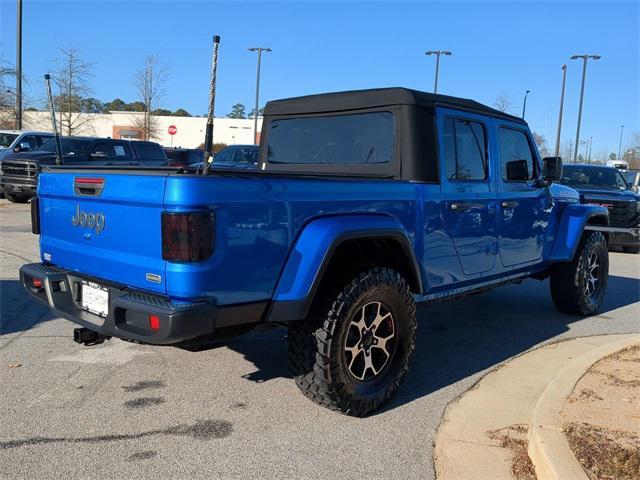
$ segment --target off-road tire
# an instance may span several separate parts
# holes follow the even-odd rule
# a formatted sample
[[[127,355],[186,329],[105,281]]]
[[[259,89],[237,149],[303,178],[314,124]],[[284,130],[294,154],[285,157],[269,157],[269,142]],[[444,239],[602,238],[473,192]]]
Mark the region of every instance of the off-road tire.
[[[29,197],[22,195],[17,194],[5,193],[6,198],[11,202],[14,203],[26,203],[29,201],[30,197]]]
[[[640,253],[640,245],[633,245],[629,246],[623,246],[623,252],[626,253],[632,254],[636,254]]]
[[[608,281],[608,269],[609,265],[607,240],[601,232],[585,232],[573,260],[570,262],[557,264],[553,266],[550,277],[550,287],[552,299],[555,306],[560,312],[585,316],[594,314],[602,304],[606,293]],[[599,262],[598,281],[592,295],[587,291],[587,284],[589,280],[590,260],[595,253]]]
[[[290,366],[297,385],[304,395],[321,406],[353,416],[362,417],[380,408],[390,400],[406,375],[416,342],[416,308],[409,285],[399,273],[389,268],[372,268],[357,274],[353,274],[331,281],[331,286],[319,292],[320,297],[313,305],[307,319],[291,323],[288,334]],[[349,369],[354,362],[348,362],[344,350],[352,323],[358,314],[374,303],[382,304],[391,315],[396,336],[392,354],[388,356],[385,364],[372,379],[361,381],[354,377]]]

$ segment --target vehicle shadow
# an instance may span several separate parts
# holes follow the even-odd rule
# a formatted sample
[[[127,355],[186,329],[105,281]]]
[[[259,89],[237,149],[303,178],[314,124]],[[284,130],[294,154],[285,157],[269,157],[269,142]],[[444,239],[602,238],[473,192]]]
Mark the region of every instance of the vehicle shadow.
[[[15,333],[28,330],[37,324],[55,318],[55,315],[49,313],[49,308],[29,295],[18,280],[0,280],[0,335]]]
[[[484,294],[472,296],[452,302],[420,307],[418,311],[418,335],[416,349],[409,374],[391,403],[381,411],[399,407],[503,362],[569,330],[570,325],[587,319],[560,313],[554,308],[550,298],[548,281],[527,280],[523,284],[498,289]],[[260,383],[276,377],[290,377],[287,362],[286,330],[279,329],[265,334],[252,333],[228,342],[226,346],[241,354],[255,365],[258,370],[245,378]],[[608,312],[640,301],[640,279],[611,276],[606,300],[598,316],[604,322],[608,321]]]

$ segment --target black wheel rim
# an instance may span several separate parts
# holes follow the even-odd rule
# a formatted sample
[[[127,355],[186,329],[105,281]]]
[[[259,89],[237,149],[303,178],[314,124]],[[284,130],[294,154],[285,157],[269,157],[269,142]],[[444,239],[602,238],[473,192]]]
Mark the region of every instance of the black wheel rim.
[[[593,297],[597,291],[600,281],[600,271],[601,271],[599,255],[596,251],[592,251],[588,258],[586,271],[585,290],[585,294],[589,297]]]
[[[367,303],[356,312],[349,324],[344,344],[344,352],[347,369],[350,375],[361,382],[366,382],[378,377],[389,363],[395,351],[396,339],[396,327],[394,318],[389,308],[380,302],[375,301]]]

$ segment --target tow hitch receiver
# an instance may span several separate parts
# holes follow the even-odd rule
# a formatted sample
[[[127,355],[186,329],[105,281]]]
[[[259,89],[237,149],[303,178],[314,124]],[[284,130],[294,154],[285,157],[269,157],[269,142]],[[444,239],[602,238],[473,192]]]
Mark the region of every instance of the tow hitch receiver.
[[[88,346],[102,344],[106,340],[108,340],[112,337],[103,335],[86,328],[74,328],[74,342]]]

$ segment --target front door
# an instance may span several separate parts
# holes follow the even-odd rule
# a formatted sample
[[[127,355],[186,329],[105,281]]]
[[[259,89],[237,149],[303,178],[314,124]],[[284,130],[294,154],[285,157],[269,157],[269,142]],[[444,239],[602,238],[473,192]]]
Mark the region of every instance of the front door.
[[[540,261],[543,253],[545,233],[551,213],[552,203],[549,188],[539,187],[540,162],[529,131],[521,125],[501,123],[497,129],[501,171],[499,180],[500,188],[498,207],[499,251],[502,264],[506,267],[523,266]]]
[[[464,275],[469,276],[489,272],[495,268],[497,249],[496,222],[496,193],[492,183],[492,175],[489,166],[489,126],[484,117],[440,109],[438,119],[438,129],[441,134],[440,148],[443,167],[441,172],[442,192],[441,214],[445,228],[455,247]]]

